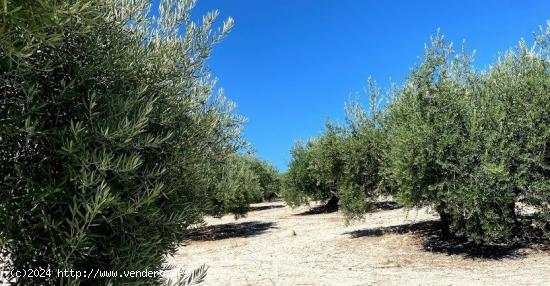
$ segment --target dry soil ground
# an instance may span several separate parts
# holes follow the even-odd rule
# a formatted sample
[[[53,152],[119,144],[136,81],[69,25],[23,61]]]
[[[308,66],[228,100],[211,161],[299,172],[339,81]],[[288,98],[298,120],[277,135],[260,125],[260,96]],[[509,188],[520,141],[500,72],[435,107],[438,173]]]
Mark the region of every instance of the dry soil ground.
[[[204,285],[485,285],[550,285],[550,252],[545,245],[535,245],[525,248],[494,251],[490,250],[476,251],[456,245],[440,238],[437,223],[438,217],[424,210],[408,211],[394,208],[391,204],[382,206],[380,210],[369,215],[362,221],[346,226],[341,213],[313,213],[306,207],[292,209],[280,202],[253,205],[253,209],[246,218],[235,220],[231,215],[220,218],[206,218],[207,226],[198,229],[189,236],[190,241],[169,262],[179,268],[192,269],[204,264],[210,266]]]

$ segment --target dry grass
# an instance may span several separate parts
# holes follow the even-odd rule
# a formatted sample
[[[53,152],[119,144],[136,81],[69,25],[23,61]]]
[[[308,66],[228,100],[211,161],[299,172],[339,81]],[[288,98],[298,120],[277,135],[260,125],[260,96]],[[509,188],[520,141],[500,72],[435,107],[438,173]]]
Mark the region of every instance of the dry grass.
[[[219,219],[207,218],[208,227],[195,230],[189,237],[190,241],[169,263],[188,270],[204,263],[210,267],[204,285],[485,285],[550,285],[550,253],[545,245],[534,245],[528,248],[476,251],[449,243],[438,236],[437,216],[422,210],[408,212],[389,207],[369,215],[361,222],[346,226],[340,213],[307,214],[308,208],[291,209],[278,202],[253,205],[255,210],[246,218],[235,221],[230,215]]]

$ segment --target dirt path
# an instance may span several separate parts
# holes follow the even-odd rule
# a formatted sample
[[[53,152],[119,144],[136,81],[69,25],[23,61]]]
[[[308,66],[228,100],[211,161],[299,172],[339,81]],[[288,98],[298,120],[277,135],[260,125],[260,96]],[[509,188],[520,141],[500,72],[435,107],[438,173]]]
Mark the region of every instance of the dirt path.
[[[322,214],[306,214],[308,207],[292,209],[279,202],[253,205],[254,210],[246,218],[237,220],[228,215],[220,219],[207,218],[208,226],[194,233],[189,244],[181,249],[169,262],[179,268],[192,269],[204,264],[210,266],[204,285],[485,285],[550,285],[550,252],[539,247],[512,250],[497,256],[477,253],[448,244],[437,236],[437,216],[430,214],[425,210],[407,212],[402,209],[393,209],[389,206],[366,217],[365,221],[346,226],[340,213]]]

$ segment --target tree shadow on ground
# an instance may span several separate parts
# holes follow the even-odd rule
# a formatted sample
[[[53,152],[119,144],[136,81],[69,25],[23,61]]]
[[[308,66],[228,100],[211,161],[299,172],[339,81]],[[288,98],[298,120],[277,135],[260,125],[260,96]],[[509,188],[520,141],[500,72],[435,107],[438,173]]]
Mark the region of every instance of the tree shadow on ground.
[[[402,208],[402,206],[397,203],[393,201],[382,201],[380,202],[375,202],[374,205],[374,210],[393,210]]]
[[[310,215],[323,214],[337,212],[338,210],[331,207],[328,207],[324,204],[322,205],[310,208],[309,210],[296,214],[293,215],[296,216],[305,216]]]
[[[338,201],[339,201],[338,197],[333,195],[323,204],[319,206],[314,207],[304,212],[296,214],[293,215],[298,216],[305,216],[310,215],[323,214],[337,212],[339,208]]]
[[[460,255],[469,258],[478,259],[489,259],[498,260],[506,258],[521,258],[527,254],[523,251],[518,251],[523,248],[535,248],[545,250],[550,250],[550,245],[548,239],[544,237],[543,233],[531,228],[527,226],[527,222],[523,222],[522,237],[516,238],[513,243],[505,245],[480,245],[469,242],[464,239],[449,235],[443,233],[441,225],[439,220],[430,220],[409,224],[405,224],[386,227],[382,227],[360,230],[344,233],[349,235],[353,238],[381,236],[387,234],[401,234],[410,233],[421,241],[423,249],[430,252],[441,253],[449,255]]]
[[[186,240],[193,241],[213,241],[231,238],[244,238],[259,235],[267,231],[267,230],[276,228],[272,222],[249,221],[251,222],[231,223],[216,225],[204,226],[189,230],[185,237]]]
[[[272,205],[254,206],[250,206],[249,208],[249,212],[259,211],[271,209],[280,208],[282,208],[286,206],[283,204],[279,204],[277,205]]]
[[[338,211],[338,208],[333,205],[329,203],[325,203],[325,204],[311,208],[308,210],[304,212],[296,214],[293,215],[297,216],[302,216],[331,213]],[[401,206],[395,202],[391,201],[383,201],[381,202],[375,202],[373,207],[373,211],[388,210],[392,210],[402,208],[402,206]]]

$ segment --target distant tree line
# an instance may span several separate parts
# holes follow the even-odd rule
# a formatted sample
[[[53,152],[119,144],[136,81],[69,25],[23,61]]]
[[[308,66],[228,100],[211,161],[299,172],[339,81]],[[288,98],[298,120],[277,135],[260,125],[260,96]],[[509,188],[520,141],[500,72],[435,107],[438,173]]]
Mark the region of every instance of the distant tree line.
[[[456,53],[439,33],[426,49],[421,63],[413,69],[404,84],[389,91],[390,100],[382,110],[376,109],[380,91],[369,81],[370,110],[364,111],[357,101],[346,106],[346,122],[342,124],[328,123],[325,131],[314,139],[296,145],[291,151],[292,159],[285,177],[284,199],[291,205],[299,205],[311,200],[326,200],[334,206],[334,200],[348,218],[361,218],[366,213],[373,210],[380,196],[391,196],[400,204],[409,208],[429,206],[439,214],[445,232],[465,239],[474,244],[511,244],[522,236],[526,227],[549,236],[550,222],[550,22],[530,47],[522,40],[517,47],[506,52],[486,71],[478,71],[473,65],[473,55],[464,51]],[[527,226],[518,211],[531,207],[533,218]]]

